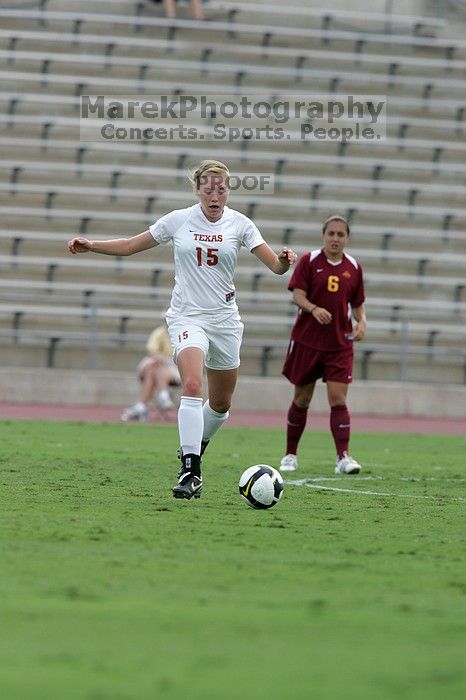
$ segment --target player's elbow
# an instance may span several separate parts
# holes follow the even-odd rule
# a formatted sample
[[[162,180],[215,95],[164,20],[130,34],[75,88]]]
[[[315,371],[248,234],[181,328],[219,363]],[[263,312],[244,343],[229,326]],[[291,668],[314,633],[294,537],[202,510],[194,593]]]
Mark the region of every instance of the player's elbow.
[[[121,249],[120,256],[128,256],[132,255],[138,251],[131,238],[126,238],[121,240],[120,251]]]

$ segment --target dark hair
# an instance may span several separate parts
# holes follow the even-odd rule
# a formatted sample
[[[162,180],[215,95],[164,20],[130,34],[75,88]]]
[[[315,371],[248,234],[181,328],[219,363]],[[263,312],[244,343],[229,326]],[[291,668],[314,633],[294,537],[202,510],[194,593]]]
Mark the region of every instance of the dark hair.
[[[326,229],[329,223],[333,221],[339,221],[345,224],[347,229],[347,233],[349,237],[350,233],[350,226],[348,221],[341,215],[331,215],[324,221],[322,230],[322,234],[325,234]]]

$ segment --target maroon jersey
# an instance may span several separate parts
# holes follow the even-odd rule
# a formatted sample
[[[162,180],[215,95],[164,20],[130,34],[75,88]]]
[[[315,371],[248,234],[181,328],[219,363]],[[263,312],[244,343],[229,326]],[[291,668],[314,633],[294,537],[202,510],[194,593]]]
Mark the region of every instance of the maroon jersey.
[[[300,309],[291,334],[293,340],[306,346],[323,351],[333,351],[350,346],[352,341],[348,336],[352,333],[351,308],[360,306],[365,300],[362,268],[352,256],[343,253],[343,259],[337,263],[330,262],[322,250],[315,250],[302,256],[296,266],[287,288],[291,291],[296,288],[304,290],[308,300],[319,307],[323,307],[332,314],[332,321],[327,325],[322,325],[314,318],[313,314],[304,312]]]

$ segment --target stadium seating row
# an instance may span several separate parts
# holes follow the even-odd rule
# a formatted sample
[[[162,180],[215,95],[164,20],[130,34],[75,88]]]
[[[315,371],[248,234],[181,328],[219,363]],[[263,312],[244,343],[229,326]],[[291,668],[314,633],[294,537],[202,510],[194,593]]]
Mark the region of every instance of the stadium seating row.
[[[432,181],[439,176],[454,178],[466,174],[466,163],[463,158],[460,162],[441,162],[441,147],[436,147],[432,161],[415,159],[410,155],[406,157],[403,146],[399,147],[398,157],[389,158],[384,154],[374,154],[370,157],[360,157],[356,149],[341,148],[338,154],[311,151],[291,154],[283,153],[277,154],[266,150],[235,148],[230,144],[224,144],[225,159],[230,163],[234,173],[246,165],[248,172],[262,172],[271,173],[275,176],[290,172],[297,174],[308,174],[311,168],[318,166],[320,174],[330,174],[335,171],[351,177],[370,177],[377,182],[382,179],[407,179],[410,183],[417,181]],[[46,137],[51,134],[48,128],[42,138],[0,136],[0,146],[5,157],[14,157],[19,160],[28,159],[40,160],[48,167],[49,157],[51,162],[59,161],[66,163],[69,169],[79,175],[84,164],[102,166],[102,154],[108,152],[108,144],[101,142],[80,142],[63,138],[55,139]],[[109,163],[107,167],[112,176],[115,172],[135,174],[139,172],[142,177],[150,176],[156,167],[169,167],[178,169],[180,177],[185,178],[189,166],[202,158],[205,153],[205,144],[187,144],[183,143],[157,144],[157,158],[153,165],[146,165],[154,154],[148,148],[147,140],[130,143],[123,142],[118,144],[118,154],[124,154],[124,159]],[[429,149],[436,145],[429,141]]]
[[[79,268],[77,261],[70,256],[66,257],[11,255],[0,255],[0,264],[4,279],[17,279],[19,284],[21,278],[29,275],[31,279],[44,281],[48,283],[69,281],[71,273],[78,269],[81,284],[94,285],[105,279],[124,290],[125,284],[131,288],[142,284],[146,286],[148,295],[154,295],[158,286],[167,292],[173,283],[173,265],[166,254],[163,259],[158,250],[151,260],[139,260],[120,258],[87,257],[85,262]],[[397,288],[397,294],[390,297],[391,304],[403,307],[404,299],[421,299],[426,297],[426,290],[437,299],[450,300],[453,310],[462,299],[465,287],[464,278],[461,274],[427,274],[419,269],[417,273],[407,273],[384,270],[373,270],[369,267],[365,275],[366,285],[370,296],[381,296],[388,283]],[[271,291],[284,290],[284,281],[272,275],[252,257],[250,264],[242,264],[246,256],[242,257],[235,276],[239,296],[249,289],[252,293]],[[435,321],[437,307],[428,305],[427,309]],[[260,296],[257,296],[257,305],[260,311]],[[280,323],[276,323],[280,330]]]
[[[119,37],[116,43],[112,34],[79,33],[46,31],[32,31],[0,28],[0,46],[4,46],[9,61],[14,61],[18,50],[30,49],[42,50],[46,48],[52,54],[58,51],[66,52],[70,44],[81,51],[98,52],[107,59],[106,68],[112,66],[113,56],[124,56],[129,53],[142,61],[150,56],[153,60],[173,55],[204,62],[229,58],[236,61],[239,56],[255,62],[259,71],[263,64],[294,67],[299,75],[299,71],[306,66],[311,67],[314,63],[328,65],[354,64],[355,68],[363,68],[386,73],[393,77],[399,74],[426,74],[435,78],[445,75],[461,77],[466,65],[466,60],[440,56],[412,56],[404,52],[395,55],[387,48],[385,53],[372,53],[363,49],[356,51],[343,51],[337,46],[332,48],[331,55],[327,49],[302,47],[298,54],[295,48],[231,43],[210,40],[207,44],[204,37],[195,37],[188,39],[161,37],[144,38],[139,36]]]
[[[286,26],[282,21],[266,24],[262,21],[248,23],[213,21],[206,23],[194,23],[188,20],[180,19],[175,20],[158,17],[144,16],[143,20],[133,15],[84,11],[71,11],[0,9],[0,17],[11,20],[20,20],[31,25],[38,23],[48,27],[52,22],[55,28],[76,33],[91,27],[97,30],[111,26],[115,35],[125,35],[128,31],[139,32],[145,29],[150,29],[151,33],[166,30],[172,38],[184,32],[190,35],[200,32],[204,35],[220,35],[224,39],[233,38],[237,41],[259,38],[264,46],[272,44],[288,45],[292,42],[298,48],[314,39],[328,46],[333,42],[354,46],[355,51],[389,45],[395,50],[404,50],[426,49],[442,53],[447,57],[464,56],[466,51],[466,43],[463,39],[406,35],[402,33],[369,32],[365,30],[346,30],[323,27],[302,27],[302,17],[297,17],[297,27],[288,26],[288,14]]]
[[[390,260],[390,253],[393,249],[396,253],[393,259],[399,258],[398,253],[407,249],[409,259],[419,262],[425,259],[435,260],[440,252],[458,256],[459,261],[466,252],[466,240],[462,231],[445,229],[403,228],[386,228],[379,225],[361,224],[353,231],[350,251],[354,244],[373,255],[372,251],[380,250],[380,261]],[[77,233],[76,220],[71,217],[60,221],[61,227],[56,230],[56,222],[52,219],[47,228],[43,230],[37,226],[34,230],[20,228],[17,223],[9,227],[0,228],[0,244],[2,252],[11,254],[28,253],[57,254],[57,246],[64,246],[72,234]],[[291,226],[289,220],[271,219],[257,217],[256,223],[269,239],[285,245],[298,244],[303,249],[310,249],[317,245],[315,234],[319,227],[311,224],[305,220],[298,222]],[[115,224],[111,212],[107,212],[108,220],[99,219],[100,224],[94,232],[101,238],[107,238],[115,235]],[[136,232],[136,225],[129,231],[130,225],[125,223],[125,230],[121,229],[121,235],[131,235]]]
[[[123,298],[97,301],[95,295],[88,294],[83,297],[30,293],[12,301],[2,300],[0,304],[0,323],[4,335],[10,329],[12,341],[20,341],[23,331],[46,329],[58,319],[63,334],[67,331],[98,334],[103,333],[117,337],[119,343],[126,344],[128,332],[148,335],[154,324],[154,315],[163,314],[166,307],[166,299],[162,300],[156,298],[139,300],[137,305]],[[466,328],[455,318],[451,322],[428,320],[414,320],[407,314],[400,312],[390,318],[372,320],[366,341],[397,345],[405,345],[431,348],[439,343],[444,347],[450,344],[453,349],[459,344],[463,345],[466,338]],[[280,341],[286,340],[296,315],[291,303],[286,314],[280,313],[266,314],[257,312],[257,303],[243,306],[242,318],[246,326],[254,329],[255,340],[273,339]]]
[[[439,228],[447,218],[454,219],[460,227],[466,226],[466,208],[461,206],[426,204],[419,207],[411,203],[391,201],[387,202],[384,198],[372,196],[370,202],[360,193],[336,199],[331,191],[327,196],[320,195],[318,199],[310,197],[288,197],[276,195],[272,197],[263,197],[238,194],[235,198],[235,203],[246,211],[247,215],[254,218],[267,212],[269,216],[288,215],[290,223],[311,214],[317,213],[320,218],[325,217],[328,211],[344,211],[353,222],[367,221],[377,215],[380,221],[391,221],[393,226],[412,221],[429,222],[431,226]],[[0,182],[0,192],[8,192],[16,203],[18,210],[28,206],[27,217],[32,207],[40,211],[39,215],[49,218],[56,206],[59,210],[75,205],[77,197],[85,198],[88,203],[94,200],[94,207],[104,204],[108,206],[112,203],[113,216],[118,212],[131,211],[144,213],[147,220],[152,221],[156,215],[167,209],[179,208],[190,204],[186,193],[153,188],[144,190],[135,188],[117,188],[79,185],[6,183]],[[80,219],[86,214],[81,212]]]
[[[141,176],[146,175],[164,182],[164,187],[177,187],[183,179],[178,168],[154,167],[145,169],[125,167],[109,173],[107,165],[100,164],[84,165],[70,171],[69,164],[51,161],[46,162],[17,159],[0,159],[0,179],[8,179],[0,183],[0,189],[7,189],[13,194],[23,191],[40,192],[55,190],[58,195],[64,186],[73,187],[78,192],[82,187],[91,188],[100,196],[113,199],[126,196],[145,199],[154,195],[154,188],[140,188]],[[307,201],[333,196],[335,191],[351,193],[356,204],[358,195],[369,201],[372,195],[383,195],[385,199],[413,207],[421,199],[430,204],[462,204],[464,200],[464,186],[452,183],[433,183],[429,182],[377,180],[357,177],[325,176],[309,174],[291,175],[280,174],[270,178],[266,172],[262,174],[264,181],[264,192],[258,191],[256,197],[257,205],[269,192],[266,186],[270,185],[270,193],[279,200],[279,206],[284,206],[283,193],[290,201],[290,207],[297,209]],[[235,171],[235,176],[247,184],[248,178],[252,182],[251,173],[246,170]],[[44,186],[40,182],[45,175],[49,184]],[[246,188],[242,186],[240,194],[244,194]],[[248,205],[252,198],[248,196]],[[300,201],[293,201],[295,197]]]
[[[276,18],[280,23],[285,15],[287,22],[296,17],[298,25],[320,26],[327,29],[348,28],[348,24],[363,27],[365,31],[374,31],[388,33],[405,33],[422,36],[425,31],[427,37],[435,35],[445,29],[445,20],[439,17],[420,16],[390,12],[369,11],[365,12],[350,10],[313,7],[305,2],[294,4],[288,3],[286,7],[278,3],[266,3],[265,9],[263,3],[246,0],[210,0],[205,9],[208,18],[215,14],[224,16],[230,22],[234,22],[238,17],[246,19],[249,24],[263,22],[264,11],[269,18]],[[153,4],[141,1],[135,3],[130,0],[102,0],[99,4],[99,10],[108,7],[115,13],[139,16],[144,15],[151,16],[153,10],[157,11]],[[63,8],[63,3],[56,0],[38,0],[42,11],[58,10]],[[82,9],[88,12],[96,12],[94,0],[81,0]]]
[[[237,60],[234,71],[230,62],[164,58],[164,69],[166,73],[172,72],[185,75],[193,74],[194,81],[202,76],[224,82],[225,95],[231,87],[248,86],[257,94],[280,84],[280,80],[286,81],[289,91],[294,86],[302,92],[306,87],[313,92],[326,86],[330,93],[347,92],[349,85],[358,86],[359,94],[384,94],[395,89],[400,93],[403,89],[408,96],[429,99],[436,97],[450,97],[456,93],[461,98],[464,87],[463,79],[444,75],[436,79],[431,75],[401,75],[394,70],[383,73],[358,69],[349,71],[338,69],[320,68],[315,62],[306,68],[304,62],[298,67],[260,65],[260,86],[252,81],[257,79],[257,66],[253,63]],[[70,55],[63,52],[14,50],[0,50],[0,61],[8,60],[9,71],[1,74],[5,81],[12,72],[11,79],[32,80],[36,72],[40,74],[43,82],[55,81],[63,75],[69,76],[72,83],[77,84],[83,81],[88,85],[101,87],[105,83],[124,92],[132,82],[148,91],[156,89],[156,77],[159,73],[159,58],[110,57],[92,53]],[[102,68],[106,69],[105,82],[101,76]],[[80,75],[73,73],[79,68]],[[119,77],[111,77],[112,72]]]
[[[167,71],[163,80],[157,77],[160,73],[156,66],[153,77],[147,77],[146,72],[138,77],[113,77],[97,72],[97,76],[81,72],[46,72],[8,69],[0,71],[0,78],[6,89],[14,90],[21,84],[23,92],[47,92],[51,87],[60,89],[65,95],[97,95],[101,94],[120,95],[138,93],[142,98],[145,94],[148,100],[152,95],[202,95],[206,90],[205,81],[206,73],[215,72],[219,73],[216,83],[209,82],[208,95],[226,96],[224,102],[229,95],[241,95],[263,100],[270,99],[272,94],[282,101],[293,91],[293,85],[284,74],[280,83],[275,68],[271,69],[269,84],[262,75],[259,82],[253,71],[247,73],[241,69],[233,74],[229,65],[211,64],[216,67],[209,72],[204,65],[185,60],[183,69],[180,61],[174,63],[171,73]],[[400,76],[395,83],[387,77],[372,73],[359,74],[336,69],[332,70],[310,70],[308,85],[301,79],[294,89],[301,97],[306,89],[311,100],[312,95],[329,95],[334,97],[351,94],[357,96],[377,95],[387,99],[391,109],[403,108],[416,111],[420,117],[427,112],[432,113],[436,109],[448,114],[453,123],[453,128],[457,128],[457,121],[462,121],[465,109],[464,92],[461,79],[431,81],[426,82],[424,78],[408,82],[407,76]]]

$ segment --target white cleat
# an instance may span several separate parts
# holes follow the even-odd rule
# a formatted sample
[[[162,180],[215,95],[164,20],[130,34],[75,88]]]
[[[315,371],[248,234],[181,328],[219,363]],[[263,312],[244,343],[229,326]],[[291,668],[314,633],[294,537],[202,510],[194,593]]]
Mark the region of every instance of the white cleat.
[[[298,467],[298,463],[296,455],[288,454],[281,459],[280,466],[279,468],[281,472],[287,472],[296,471]]]
[[[121,415],[121,421],[124,422],[135,421],[142,422],[146,422],[148,415],[148,409],[141,409],[136,405],[124,410]]]
[[[158,408],[163,411],[169,410],[174,408],[175,406],[173,402],[170,397],[166,397],[160,396],[156,399],[155,403]]]
[[[342,457],[336,461],[335,473],[340,474],[346,474],[351,475],[358,474],[361,470],[361,466],[359,463],[346,453],[344,453],[343,457]]]

